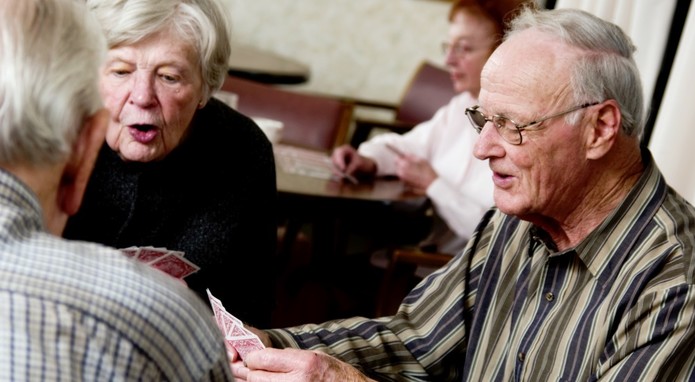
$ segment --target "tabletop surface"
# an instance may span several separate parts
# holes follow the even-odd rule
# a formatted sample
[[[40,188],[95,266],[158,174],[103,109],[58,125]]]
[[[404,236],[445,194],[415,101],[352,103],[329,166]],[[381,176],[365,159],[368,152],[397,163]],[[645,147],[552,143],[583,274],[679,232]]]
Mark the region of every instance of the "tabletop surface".
[[[377,178],[369,181],[361,180],[357,185],[348,180],[332,175],[330,157],[325,153],[281,144],[274,147],[276,161],[277,177],[277,188],[280,193],[300,194],[310,196],[330,198],[344,198],[356,200],[388,202],[419,202],[423,200],[424,196],[410,192],[403,182],[395,178]]]
[[[278,200],[278,214],[285,223],[285,232],[279,254],[281,259],[290,259],[293,253],[292,249],[304,226],[309,225],[309,253],[310,265],[314,269],[334,269],[329,265],[341,262],[348,250],[350,238],[362,233],[366,222],[376,224],[370,240],[389,241],[398,227],[422,220],[429,204],[426,196],[410,192],[403,182],[396,178],[377,178],[369,180],[360,180],[357,184],[336,176],[332,176],[329,154],[292,146],[274,144],[276,165]],[[390,224],[398,220],[399,226]]]

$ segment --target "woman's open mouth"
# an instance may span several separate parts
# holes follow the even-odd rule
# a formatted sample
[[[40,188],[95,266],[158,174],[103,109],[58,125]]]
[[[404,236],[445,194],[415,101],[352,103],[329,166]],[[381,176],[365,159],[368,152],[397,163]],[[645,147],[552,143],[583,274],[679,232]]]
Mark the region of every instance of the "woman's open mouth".
[[[150,142],[157,136],[158,130],[155,125],[142,124],[138,124],[129,126],[129,130],[130,134],[137,142],[145,144]]]

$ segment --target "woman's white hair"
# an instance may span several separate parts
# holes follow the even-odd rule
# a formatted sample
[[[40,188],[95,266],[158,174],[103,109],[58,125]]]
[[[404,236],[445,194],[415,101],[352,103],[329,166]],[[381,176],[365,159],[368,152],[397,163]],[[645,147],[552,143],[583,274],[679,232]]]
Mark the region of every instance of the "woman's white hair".
[[[221,87],[227,74],[231,49],[231,29],[229,20],[222,4],[214,0],[86,0],[87,6],[96,16],[104,30],[109,48],[133,44],[161,31],[169,31],[176,34],[178,38],[190,43],[198,54],[204,86],[203,93],[206,100]]]

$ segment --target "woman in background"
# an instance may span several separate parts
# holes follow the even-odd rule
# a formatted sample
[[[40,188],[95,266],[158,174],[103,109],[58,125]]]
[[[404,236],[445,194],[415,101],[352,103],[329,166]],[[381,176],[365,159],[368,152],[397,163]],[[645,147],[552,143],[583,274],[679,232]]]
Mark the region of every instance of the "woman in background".
[[[132,0],[128,1],[88,0],[87,5],[100,21],[107,37],[109,52],[101,72],[100,92],[111,117],[106,136],[79,213],[70,220],[64,233],[67,238],[100,242],[114,247],[155,246],[184,252],[186,258],[200,267],[199,271],[185,279],[188,285],[207,301],[206,288],[224,303],[226,309],[239,318],[262,327],[269,325],[271,312],[275,301],[273,283],[259,282],[253,270],[266,268],[276,249],[276,185],[272,147],[263,133],[251,120],[211,97],[225,79],[230,51],[229,21],[217,0]]]
[[[455,254],[462,249],[485,211],[493,204],[492,192],[493,188],[491,173],[487,163],[476,159],[473,155],[473,148],[478,136],[465,113],[466,108],[477,104],[480,87],[480,74],[483,66],[493,51],[501,41],[505,20],[527,0],[459,0],[454,2],[449,12],[449,28],[447,41],[442,44],[453,86],[458,94],[449,103],[438,110],[431,120],[421,123],[405,134],[389,133],[379,135],[361,144],[357,150],[347,144],[334,150],[332,158],[337,169],[352,175],[370,175],[375,176],[396,175],[415,191],[427,196],[431,201],[435,212],[433,225],[429,236],[419,244],[426,250]]]

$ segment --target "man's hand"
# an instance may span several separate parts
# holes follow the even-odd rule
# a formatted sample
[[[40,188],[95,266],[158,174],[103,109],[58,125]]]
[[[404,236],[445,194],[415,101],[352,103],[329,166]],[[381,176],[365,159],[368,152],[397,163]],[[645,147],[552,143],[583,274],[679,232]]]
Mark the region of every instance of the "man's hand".
[[[266,348],[272,347],[272,342],[268,334],[261,330],[251,326],[245,325],[245,329],[255,334],[261,341]],[[225,342],[229,359],[232,364],[236,363],[241,361],[239,354],[232,346]]]
[[[248,354],[244,362],[237,361],[232,363],[232,371],[236,380],[249,382],[272,381],[295,382],[361,382],[372,381],[350,365],[326,354],[314,351],[294,349],[277,349],[268,348]]]

